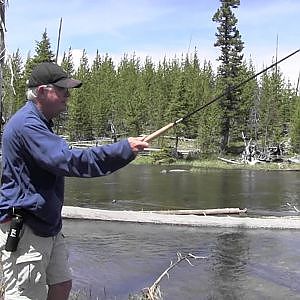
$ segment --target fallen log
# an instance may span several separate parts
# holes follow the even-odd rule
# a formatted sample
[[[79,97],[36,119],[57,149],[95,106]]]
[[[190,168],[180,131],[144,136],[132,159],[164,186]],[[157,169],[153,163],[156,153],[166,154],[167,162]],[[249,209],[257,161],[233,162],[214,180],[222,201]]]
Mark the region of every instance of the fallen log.
[[[220,157],[217,158],[220,160],[228,163],[242,165],[243,163],[239,161],[228,159]]]
[[[300,229],[300,217],[254,217],[226,216],[207,216],[185,215],[179,215],[161,214],[143,211],[115,211],[95,209],[76,207],[68,206],[64,206],[62,212],[63,218],[71,219],[90,220],[113,221],[122,222],[143,223],[167,225],[176,225],[196,227],[214,227],[231,228],[235,227],[242,228],[250,228],[255,229],[259,228],[280,229]]]
[[[153,211],[149,211],[149,212],[161,214],[182,215],[204,215],[202,216],[210,215],[237,214],[247,213],[247,209],[233,208],[219,208],[217,209],[207,209],[187,210],[189,209],[183,210],[165,210]]]

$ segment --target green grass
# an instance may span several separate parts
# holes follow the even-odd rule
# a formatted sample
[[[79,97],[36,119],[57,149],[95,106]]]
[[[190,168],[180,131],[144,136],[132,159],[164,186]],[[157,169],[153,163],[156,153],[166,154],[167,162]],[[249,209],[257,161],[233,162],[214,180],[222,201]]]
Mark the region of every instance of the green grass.
[[[280,163],[258,163],[254,165],[244,164],[231,164],[220,160],[216,158],[212,158],[210,159],[202,159],[189,161],[182,159],[169,163],[167,160],[165,161],[162,160],[157,164],[167,166],[186,166],[190,167],[192,171],[195,171],[203,169],[237,169],[258,170],[263,170],[267,171],[272,170],[291,170],[300,171],[300,164],[284,162]],[[156,164],[151,156],[139,156],[132,164],[141,165],[147,165]]]

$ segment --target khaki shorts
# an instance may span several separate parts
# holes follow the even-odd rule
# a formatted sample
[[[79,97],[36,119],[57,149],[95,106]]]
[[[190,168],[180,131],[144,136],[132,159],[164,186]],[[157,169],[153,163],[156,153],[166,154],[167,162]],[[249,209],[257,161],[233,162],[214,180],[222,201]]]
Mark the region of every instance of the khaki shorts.
[[[60,233],[53,237],[40,237],[34,234],[28,226],[24,223],[21,233],[21,237],[18,246],[17,251],[13,252],[9,252],[4,250],[5,245],[10,223],[0,224],[0,241],[1,257],[5,290],[5,300],[42,300],[47,299],[48,285],[51,285],[71,280],[71,272],[68,260],[68,252],[65,245],[64,236]]]

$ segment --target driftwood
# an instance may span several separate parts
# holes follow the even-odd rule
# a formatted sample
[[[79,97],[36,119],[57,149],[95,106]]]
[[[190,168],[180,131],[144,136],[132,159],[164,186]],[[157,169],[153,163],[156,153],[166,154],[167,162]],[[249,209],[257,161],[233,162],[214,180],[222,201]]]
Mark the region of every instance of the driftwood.
[[[187,210],[168,210],[150,211],[153,213],[163,214],[172,215],[204,215],[202,216],[210,215],[237,214],[246,213],[247,211],[247,209],[231,208],[221,208],[217,209],[207,209]]]
[[[225,162],[232,164],[245,165],[243,164],[254,165],[258,163],[278,162],[282,162],[287,161],[291,163],[294,162],[299,162],[299,160],[288,159],[284,157],[284,155],[289,147],[284,141],[274,146],[269,146],[261,149],[251,138],[247,139],[244,133],[242,131],[242,137],[244,142],[244,146],[245,146],[240,158],[236,160],[219,157],[217,158]]]
[[[224,158],[220,157],[218,157],[218,159],[228,163],[235,164],[237,164],[242,165],[243,163],[238,161]]]
[[[63,218],[73,219],[110,221],[155,224],[162,225],[176,225],[196,227],[215,227],[230,228],[234,227],[251,228],[289,229],[300,229],[300,217],[256,217],[224,216],[207,216],[185,215],[178,215],[162,214],[143,211],[118,211],[104,210],[85,208],[68,206],[64,206],[62,212]]]

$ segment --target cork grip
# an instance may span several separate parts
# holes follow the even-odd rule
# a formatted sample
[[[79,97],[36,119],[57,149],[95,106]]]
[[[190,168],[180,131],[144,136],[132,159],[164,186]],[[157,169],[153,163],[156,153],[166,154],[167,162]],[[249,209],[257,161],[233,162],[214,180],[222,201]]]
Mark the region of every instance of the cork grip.
[[[156,131],[149,135],[145,137],[144,141],[147,142],[149,142],[155,138],[159,136],[163,133],[167,131],[167,130],[171,128],[175,125],[175,121],[174,123],[172,122]]]

